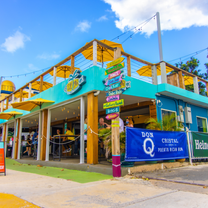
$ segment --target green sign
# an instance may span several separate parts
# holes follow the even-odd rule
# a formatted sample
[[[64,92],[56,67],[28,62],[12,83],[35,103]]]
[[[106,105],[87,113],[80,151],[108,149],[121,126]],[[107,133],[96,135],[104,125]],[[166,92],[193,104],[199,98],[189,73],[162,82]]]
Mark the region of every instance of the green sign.
[[[124,62],[122,63],[117,65],[112,67],[113,68],[111,68],[107,70],[105,70],[105,75],[107,75],[119,70],[120,69],[124,68]]]
[[[208,134],[206,133],[200,133],[192,132],[193,144],[193,155],[195,158],[200,157],[200,158],[203,157],[208,157]]]

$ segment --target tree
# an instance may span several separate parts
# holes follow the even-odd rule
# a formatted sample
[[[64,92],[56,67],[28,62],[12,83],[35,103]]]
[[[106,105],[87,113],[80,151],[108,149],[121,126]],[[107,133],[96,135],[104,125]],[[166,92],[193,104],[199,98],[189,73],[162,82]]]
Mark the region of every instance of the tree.
[[[204,79],[208,79],[208,75],[207,71],[206,73],[201,73],[201,71],[202,70],[198,69],[200,61],[199,63],[199,60],[197,58],[191,57],[190,60],[185,63],[181,62],[175,64],[177,67],[182,69],[188,72],[196,75]],[[199,93],[202,95],[206,95],[206,87],[204,83],[200,82],[198,83],[199,85]],[[191,85],[186,85],[186,90],[192,91],[192,92],[194,91],[194,87],[192,83]],[[205,63],[205,66],[208,71],[208,63]]]

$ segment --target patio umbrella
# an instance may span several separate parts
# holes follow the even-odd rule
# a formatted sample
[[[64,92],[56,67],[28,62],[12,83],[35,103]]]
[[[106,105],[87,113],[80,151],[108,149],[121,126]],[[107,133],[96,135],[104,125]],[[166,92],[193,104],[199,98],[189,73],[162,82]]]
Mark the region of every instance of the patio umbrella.
[[[193,77],[189,76],[184,76],[184,84],[186,85],[190,85],[194,84],[193,79]]]
[[[150,65],[146,65],[148,66],[144,66],[137,70],[137,73],[141,76],[152,77],[152,70]],[[161,72],[160,65],[157,65],[157,76],[161,75]],[[173,69],[167,66],[166,67],[166,73],[168,73],[172,71]]]
[[[53,84],[52,84],[48,82],[43,81],[45,82],[43,82],[42,90],[44,91],[48,89],[49,88],[53,87]],[[40,91],[40,81],[36,81],[32,82],[32,89],[34,89]]]
[[[8,120],[13,117],[15,118],[16,115],[22,115],[22,113],[15,111],[12,111],[8,112],[4,112],[0,113],[0,119],[4,119]]]
[[[69,75],[73,73],[71,68],[72,67],[67,65],[64,65],[57,67],[56,76],[59,77],[66,79],[68,76],[69,78]],[[49,74],[53,76],[54,71],[51,71]],[[80,68],[74,67],[74,70],[80,70]]]
[[[114,60],[114,51],[111,50],[103,47],[97,44],[97,61],[103,64],[103,62],[112,61]],[[124,52],[122,45],[123,44],[116,43],[105,39],[100,41],[101,42],[113,48],[120,47],[122,52]],[[90,46],[90,47],[83,51],[82,53],[85,58],[91,60],[93,60],[93,46]]]
[[[29,97],[29,93],[27,91],[23,91],[22,97],[24,98],[28,98]],[[20,94],[22,93],[18,92],[17,93],[16,92],[14,96],[17,98],[20,98]],[[33,94],[31,94],[31,97],[35,95]]]
[[[13,103],[11,104],[13,108],[19,109],[23,110],[30,111],[35,108],[35,107],[40,106],[40,110],[42,106],[42,104],[47,103],[54,103],[54,101],[44,99],[40,98],[36,98],[36,99],[26,101]]]

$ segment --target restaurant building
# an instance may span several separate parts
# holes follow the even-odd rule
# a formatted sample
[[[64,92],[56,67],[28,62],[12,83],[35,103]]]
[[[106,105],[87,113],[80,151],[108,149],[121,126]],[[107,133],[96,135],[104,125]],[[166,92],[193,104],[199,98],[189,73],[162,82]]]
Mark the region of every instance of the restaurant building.
[[[62,134],[67,127],[76,134],[74,135],[80,135],[80,150],[79,163],[85,163],[84,153],[85,149],[84,136],[84,121],[86,117],[88,122],[87,135],[87,158],[86,163],[91,164],[97,164],[99,151],[98,136],[98,121],[101,117],[105,118],[106,112],[103,108],[106,98],[105,86],[103,80],[106,78],[105,71],[106,64],[113,60],[116,53],[124,58],[124,79],[123,88],[127,89],[120,95],[120,99],[124,99],[124,104],[120,109],[120,116],[123,120],[128,116],[132,116],[134,123],[134,127],[145,128],[145,123],[148,118],[154,118],[160,120],[167,114],[175,113],[178,122],[180,122],[191,131],[202,131],[207,132],[208,104],[208,98],[199,94],[198,82],[204,82],[208,88],[208,81],[165,62],[154,64],[143,60],[125,52],[120,44],[114,43],[106,40],[100,41],[94,39],[59,63],[29,82],[19,89],[14,90],[14,85],[11,92],[6,96],[1,99],[1,111],[0,118],[5,118],[0,120],[0,126],[2,127],[3,141],[7,140],[9,128],[14,130],[12,158],[17,159],[21,159],[21,135],[25,128],[34,131],[39,130],[38,141],[37,160],[50,161],[50,156],[51,136],[55,135],[57,129],[61,129]],[[187,91],[184,87],[188,84],[194,84],[194,92]]]

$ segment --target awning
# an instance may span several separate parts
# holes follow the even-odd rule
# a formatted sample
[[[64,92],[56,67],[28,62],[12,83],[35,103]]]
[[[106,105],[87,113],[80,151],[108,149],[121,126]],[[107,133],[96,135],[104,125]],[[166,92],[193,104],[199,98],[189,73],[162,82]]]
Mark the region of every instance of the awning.
[[[0,119],[4,119],[8,120],[13,117],[15,118],[16,115],[22,115],[22,113],[15,111],[12,111],[8,112],[1,112],[0,115]]]
[[[141,76],[152,77],[152,70],[150,65],[148,65],[146,66],[141,67],[138,71],[137,69],[137,73]],[[160,65],[157,65],[157,76],[160,76],[161,74],[161,72]],[[168,73],[174,70],[175,69],[169,68],[171,67],[166,66],[166,73]]]
[[[190,85],[194,84],[193,79],[193,77],[189,76],[184,76],[184,84],[186,85]],[[199,80],[198,81],[199,83]]]
[[[26,101],[13,103],[11,104],[13,108],[19,109],[23,110],[30,111],[35,108],[35,107],[40,106],[40,110],[41,108],[42,104],[47,103],[54,103],[54,101],[44,99],[40,98],[35,99]]]
[[[29,93],[27,91],[23,91],[22,96],[22,98],[28,98],[29,97]],[[16,97],[14,98],[20,98],[21,93],[20,92],[16,92],[14,96]],[[31,97],[35,95],[36,94],[32,94],[31,92]]]

